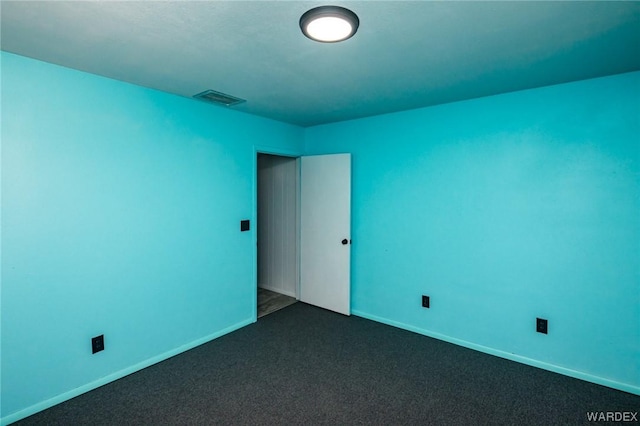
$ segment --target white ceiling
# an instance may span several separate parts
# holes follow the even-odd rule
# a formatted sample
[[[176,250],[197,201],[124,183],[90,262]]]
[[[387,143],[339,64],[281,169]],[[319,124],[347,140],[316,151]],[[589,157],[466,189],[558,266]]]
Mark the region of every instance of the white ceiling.
[[[1,1],[1,50],[188,97],[210,88],[248,100],[234,109],[304,126],[337,121],[607,75],[640,70],[640,2],[531,2],[331,1],[327,3],[298,1],[139,1],[131,2]],[[353,10],[360,18],[360,29],[354,37],[342,43],[328,44],[313,42],[302,35],[297,21],[306,10],[324,4],[337,4]]]

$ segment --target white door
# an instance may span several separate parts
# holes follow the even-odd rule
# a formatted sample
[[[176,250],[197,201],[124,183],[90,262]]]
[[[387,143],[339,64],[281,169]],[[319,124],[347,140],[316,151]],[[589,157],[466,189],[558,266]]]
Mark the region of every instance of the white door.
[[[346,315],[350,315],[350,240],[351,154],[334,154],[332,155],[306,156],[301,158],[300,203],[300,294],[301,301]]]

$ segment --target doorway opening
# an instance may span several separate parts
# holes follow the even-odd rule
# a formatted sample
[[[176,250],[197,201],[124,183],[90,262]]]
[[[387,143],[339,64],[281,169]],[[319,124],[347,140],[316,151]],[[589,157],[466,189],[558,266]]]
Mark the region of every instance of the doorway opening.
[[[257,158],[257,290],[257,317],[259,318],[295,303],[299,298],[299,252],[298,237],[299,228],[298,187],[299,163],[297,158],[258,153]]]

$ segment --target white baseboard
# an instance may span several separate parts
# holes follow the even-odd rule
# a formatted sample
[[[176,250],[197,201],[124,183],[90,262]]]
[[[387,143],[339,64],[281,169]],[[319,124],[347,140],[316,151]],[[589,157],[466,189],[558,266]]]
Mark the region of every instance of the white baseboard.
[[[278,293],[298,299],[297,298],[297,294],[296,296],[295,291],[293,292],[273,287],[266,285],[259,284],[258,287],[261,288]]]

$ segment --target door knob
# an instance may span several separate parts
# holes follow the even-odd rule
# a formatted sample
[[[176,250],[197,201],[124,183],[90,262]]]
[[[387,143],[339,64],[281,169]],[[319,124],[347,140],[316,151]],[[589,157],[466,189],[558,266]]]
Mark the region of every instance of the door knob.
[[[350,242],[346,239],[343,239],[342,241],[342,245],[346,245]]]

